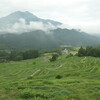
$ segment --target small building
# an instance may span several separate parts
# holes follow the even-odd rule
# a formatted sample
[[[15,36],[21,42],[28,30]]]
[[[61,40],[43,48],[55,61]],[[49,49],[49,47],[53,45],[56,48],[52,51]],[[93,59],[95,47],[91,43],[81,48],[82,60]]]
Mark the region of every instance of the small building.
[[[62,45],[60,46],[62,54],[68,54],[69,52],[69,48],[73,46],[70,45]]]
[[[70,52],[65,48],[66,49],[62,50],[62,54],[68,54]]]

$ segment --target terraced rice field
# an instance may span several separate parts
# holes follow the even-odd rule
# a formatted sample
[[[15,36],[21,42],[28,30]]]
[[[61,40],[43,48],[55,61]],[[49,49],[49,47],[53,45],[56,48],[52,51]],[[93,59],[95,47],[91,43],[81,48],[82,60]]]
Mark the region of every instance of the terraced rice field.
[[[84,57],[75,57],[77,56],[67,57],[66,55],[62,55],[54,62],[49,62],[49,58],[45,56],[45,58],[48,60],[44,60],[43,57],[38,58],[36,59],[26,60],[18,62],[16,62],[4,63],[0,64],[0,100],[100,100],[100,58],[88,57],[84,60]]]

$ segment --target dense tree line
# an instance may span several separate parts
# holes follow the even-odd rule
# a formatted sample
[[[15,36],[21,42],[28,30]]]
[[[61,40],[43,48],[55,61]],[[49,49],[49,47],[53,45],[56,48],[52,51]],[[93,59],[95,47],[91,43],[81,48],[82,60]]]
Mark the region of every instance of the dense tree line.
[[[0,51],[0,62],[12,61],[16,61],[29,59],[36,58],[40,56],[40,54],[38,50],[28,50],[26,51],[19,51],[21,52],[15,51]]]
[[[96,57],[100,57],[100,47],[95,47],[89,46],[85,48],[81,47],[80,48],[78,52],[78,56],[81,56],[79,57],[84,56],[89,56]]]

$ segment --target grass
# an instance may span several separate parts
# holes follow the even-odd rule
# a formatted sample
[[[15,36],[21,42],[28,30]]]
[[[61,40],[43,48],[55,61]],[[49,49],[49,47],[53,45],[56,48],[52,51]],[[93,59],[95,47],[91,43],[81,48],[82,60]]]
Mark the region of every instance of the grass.
[[[100,100],[100,58],[88,57],[87,57],[85,61],[83,61],[84,57],[78,57],[74,56],[70,57],[66,57],[66,55],[59,56],[59,58],[54,62],[49,62],[48,59],[49,59],[48,55],[45,55],[45,57],[43,56],[39,58],[35,59],[21,61],[17,62],[3,63],[0,64],[0,100]]]

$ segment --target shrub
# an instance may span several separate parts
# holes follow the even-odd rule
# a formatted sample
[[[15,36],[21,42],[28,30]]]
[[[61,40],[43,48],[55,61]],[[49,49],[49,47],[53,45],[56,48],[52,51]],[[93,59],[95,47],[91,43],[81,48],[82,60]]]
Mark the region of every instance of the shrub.
[[[35,63],[37,62],[33,62],[33,65],[37,64]]]
[[[59,79],[63,78],[62,77],[61,75],[58,75],[54,78]]]
[[[25,89],[20,93],[20,97],[25,99],[32,98],[38,98],[47,99],[51,97],[53,95],[49,95],[47,92],[46,94],[39,92],[37,93],[36,91],[32,91],[34,90],[27,88],[29,89]]]
[[[68,54],[66,58],[72,57],[74,55],[71,53],[69,54]]]
[[[34,79],[32,78],[34,77],[31,76],[27,77],[27,79]]]
[[[34,94],[31,89],[25,89],[21,92],[20,96],[21,98],[25,98],[25,99],[34,97]]]
[[[0,59],[0,63],[6,63],[9,62],[5,59]]]
[[[58,54],[53,54],[51,60],[50,58],[50,62],[56,61],[58,57]]]

